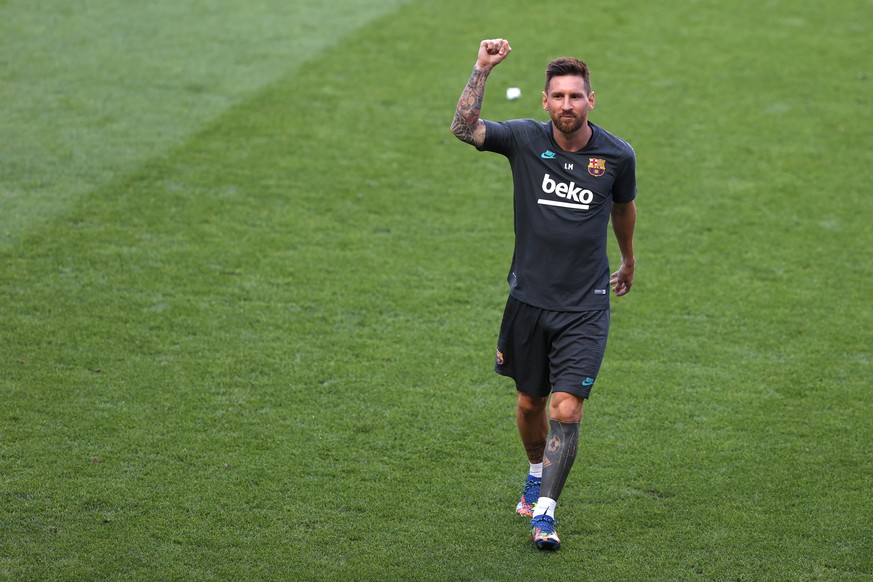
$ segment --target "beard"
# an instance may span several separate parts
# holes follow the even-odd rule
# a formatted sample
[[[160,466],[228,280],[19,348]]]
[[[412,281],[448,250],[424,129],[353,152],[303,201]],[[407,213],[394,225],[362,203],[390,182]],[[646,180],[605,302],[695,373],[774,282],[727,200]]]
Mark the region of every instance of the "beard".
[[[581,128],[583,124],[583,118],[574,116],[572,117],[557,116],[553,115],[552,118],[553,123],[558,130],[565,134],[570,134],[575,132]]]

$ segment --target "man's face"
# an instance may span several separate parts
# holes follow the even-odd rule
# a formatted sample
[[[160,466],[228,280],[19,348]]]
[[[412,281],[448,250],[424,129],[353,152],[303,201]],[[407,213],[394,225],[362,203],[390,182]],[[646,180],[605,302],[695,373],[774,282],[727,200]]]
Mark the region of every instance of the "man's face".
[[[555,127],[564,134],[570,134],[578,130],[587,123],[588,111],[594,108],[594,92],[588,93],[585,87],[584,79],[580,76],[559,76],[551,79],[547,93],[543,92],[543,106],[548,112]]]

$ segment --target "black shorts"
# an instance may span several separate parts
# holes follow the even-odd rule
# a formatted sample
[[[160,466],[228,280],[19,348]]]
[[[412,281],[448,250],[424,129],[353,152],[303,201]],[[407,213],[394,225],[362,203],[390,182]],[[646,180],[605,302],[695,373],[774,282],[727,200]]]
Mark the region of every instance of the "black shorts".
[[[603,310],[575,312],[554,311],[537,308],[519,301],[510,296],[507,302],[498,339],[495,368],[496,373],[515,379],[517,390],[533,396],[547,396],[553,391],[568,392],[583,398],[588,398],[600,368],[606,347],[610,318],[609,309]]]

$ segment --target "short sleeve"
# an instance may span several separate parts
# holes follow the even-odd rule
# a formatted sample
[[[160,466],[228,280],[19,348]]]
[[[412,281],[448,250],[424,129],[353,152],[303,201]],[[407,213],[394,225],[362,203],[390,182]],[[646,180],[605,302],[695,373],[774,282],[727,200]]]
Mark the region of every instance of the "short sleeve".
[[[502,154],[508,156],[512,149],[513,139],[513,133],[509,122],[505,121],[501,122],[495,122],[484,120],[486,131],[485,140],[483,145],[479,150],[486,151]]]
[[[616,177],[612,190],[613,201],[617,203],[628,203],[636,199],[637,187],[635,174],[636,170],[636,159],[634,150],[628,145],[628,150],[625,161],[620,172]]]

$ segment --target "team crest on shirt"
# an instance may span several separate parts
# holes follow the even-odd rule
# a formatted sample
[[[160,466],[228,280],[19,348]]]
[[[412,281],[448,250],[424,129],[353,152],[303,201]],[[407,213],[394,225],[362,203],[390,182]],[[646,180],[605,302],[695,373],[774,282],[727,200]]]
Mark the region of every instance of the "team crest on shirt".
[[[605,164],[605,160],[597,158],[589,158],[589,163],[587,168],[590,175],[595,177],[599,177],[603,175],[606,171]]]
[[[503,354],[500,350],[496,350],[496,362],[498,365],[502,365],[505,363]]]

